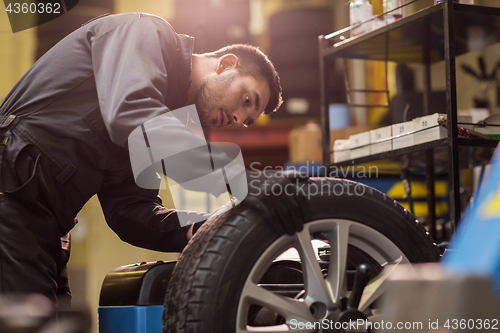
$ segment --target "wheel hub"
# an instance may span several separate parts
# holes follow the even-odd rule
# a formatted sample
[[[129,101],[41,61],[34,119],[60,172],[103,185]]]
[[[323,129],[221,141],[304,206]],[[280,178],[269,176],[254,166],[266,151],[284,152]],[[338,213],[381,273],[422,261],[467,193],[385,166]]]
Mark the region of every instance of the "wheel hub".
[[[365,264],[362,264],[357,267],[354,279],[354,284],[349,299],[340,299],[339,305],[339,309],[329,315],[330,323],[330,327],[323,332],[348,333],[362,333],[367,332],[366,325],[368,317],[364,313],[358,310],[359,305],[362,293],[370,278],[371,274],[371,270],[369,266]]]
[[[327,313],[328,309],[326,305],[324,303],[320,302],[316,302],[312,304],[311,303],[310,310],[311,314],[317,319],[319,319],[324,318]]]

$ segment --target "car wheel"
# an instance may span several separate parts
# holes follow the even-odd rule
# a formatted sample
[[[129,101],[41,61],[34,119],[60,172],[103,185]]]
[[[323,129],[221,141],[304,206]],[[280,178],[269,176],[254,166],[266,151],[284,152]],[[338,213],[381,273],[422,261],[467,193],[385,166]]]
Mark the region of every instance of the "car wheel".
[[[347,180],[328,178],[312,178],[303,184],[308,200],[308,218],[302,231],[292,235],[276,234],[260,213],[240,205],[230,211],[207,222],[196,234],[183,252],[175,269],[165,299],[165,309],[163,317],[163,332],[239,332],[275,332],[293,330],[301,332],[321,332],[321,323],[339,323],[350,319],[377,320],[377,300],[384,291],[388,270],[383,267],[394,267],[406,263],[432,262],[439,260],[440,252],[422,225],[405,209],[394,200],[373,188]],[[319,259],[316,249],[318,243],[324,253]],[[281,269],[281,274],[274,274],[277,266]]]

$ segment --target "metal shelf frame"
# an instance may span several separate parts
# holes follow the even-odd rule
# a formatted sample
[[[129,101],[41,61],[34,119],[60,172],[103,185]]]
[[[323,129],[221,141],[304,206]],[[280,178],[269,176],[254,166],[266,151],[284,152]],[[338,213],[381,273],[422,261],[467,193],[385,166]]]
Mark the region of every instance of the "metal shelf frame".
[[[458,137],[457,112],[456,56],[476,50],[471,48],[474,43],[468,43],[467,27],[480,25],[484,30],[486,38],[484,47],[500,42],[500,8],[487,7],[454,3],[453,0],[443,0],[443,2],[429,7],[375,30],[356,37],[346,38],[345,34],[349,34],[349,29],[343,29],[327,35],[319,36],[319,48],[321,99],[321,117],[323,134],[322,143],[324,165],[328,167],[340,167],[389,158],[421,151],[425,152],[429,213],[428,219],[431,226],[431,234],[435,237],[435,220],[434,165],[434,148],[448,146],[448,169],[450,201],[450,218],[453,231],[461,216],[460,191],[459,146],[476,146],[495,147],[499,140],[469,139]],[[328,61],[335,58],[392,61],[400,63],[419,63],[424,65],[424,89],[423,96],[424,114],[429,114],[431,86],[430,68],[432,63],[444,60],[446,80],[446,111],[448,118],[449,129],[447,138],[392,151],[368,156],[338,163],[332,163],[332,150],[330,146],[329,117],[328,107],[330,94]]]

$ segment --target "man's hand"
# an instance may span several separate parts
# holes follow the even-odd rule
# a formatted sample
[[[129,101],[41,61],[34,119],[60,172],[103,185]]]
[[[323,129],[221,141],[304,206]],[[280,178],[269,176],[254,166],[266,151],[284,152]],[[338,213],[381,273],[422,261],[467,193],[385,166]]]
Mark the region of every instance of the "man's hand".
[[[204,220],[192,224],[190,228],[188,230],[186,234],[187,240],[189,241],[200,227],[207,221],[205,220]]]
[[[188,241],[192,238],[193,234],[194,224],[188,229],[186,236]]]
[[[306,220],[307,206],[305,195],[301,192],[297,185],[300,179],[276,178],[272,177],[262,182],[259,188],[255,193],[250,193],[240,204],[254,209],[265,217],[265,218],[271,225],[274,230],[281,234],[286,233],[291,235],[303,229],[303,225]]]

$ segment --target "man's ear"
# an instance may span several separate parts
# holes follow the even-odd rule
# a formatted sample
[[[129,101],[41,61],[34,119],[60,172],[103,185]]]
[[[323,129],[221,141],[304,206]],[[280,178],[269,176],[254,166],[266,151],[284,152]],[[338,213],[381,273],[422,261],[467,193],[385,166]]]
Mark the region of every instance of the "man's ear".
[[[219,74],[220,74],[226,70],[234,68],[236,68],[238,63],[238,57],[231,53],[230,54],[226,54],[222,56],[218,59],[218,63],[216,71],[218,75]]]

